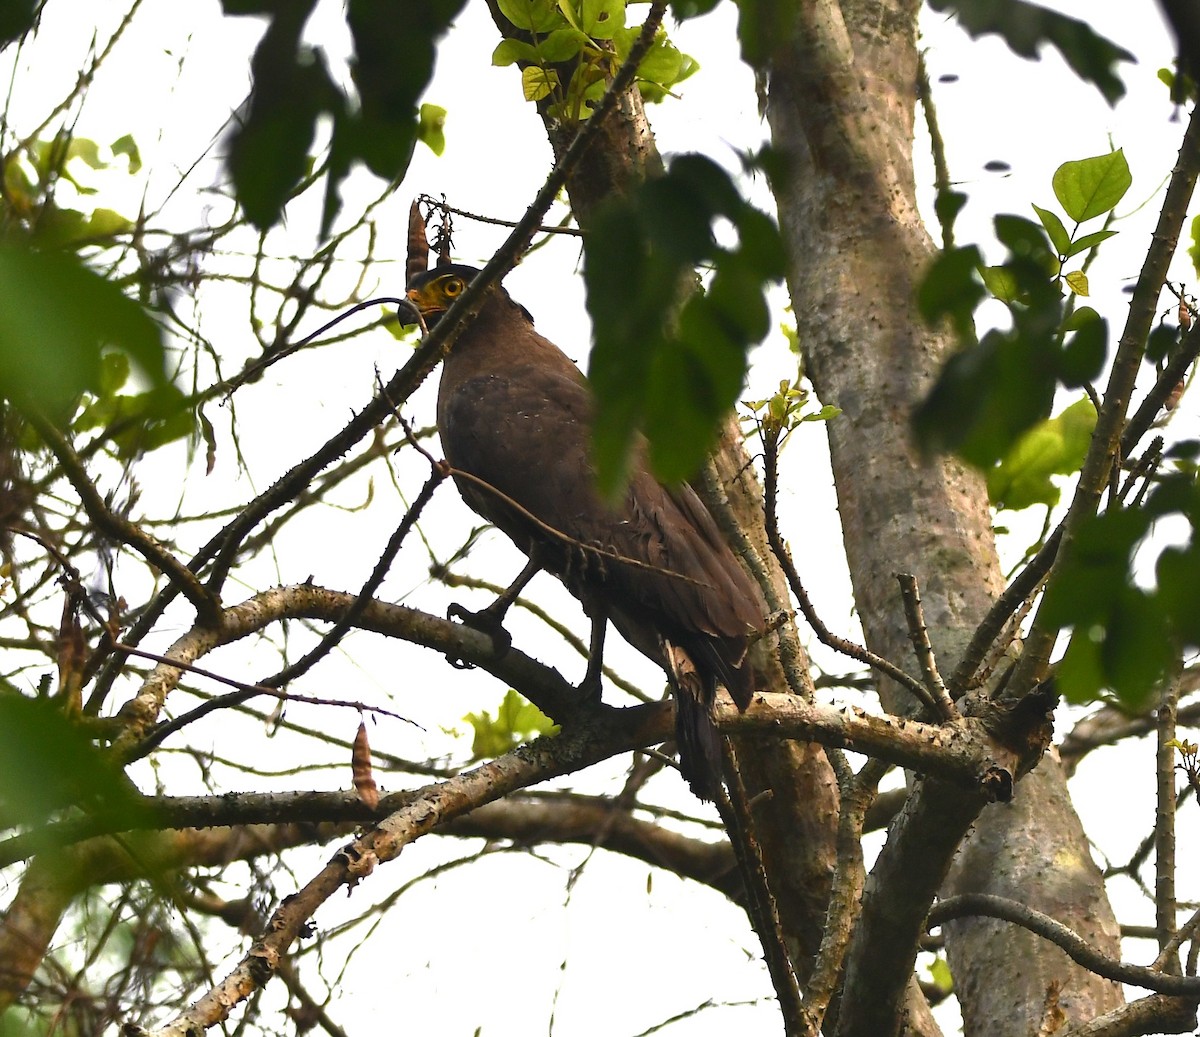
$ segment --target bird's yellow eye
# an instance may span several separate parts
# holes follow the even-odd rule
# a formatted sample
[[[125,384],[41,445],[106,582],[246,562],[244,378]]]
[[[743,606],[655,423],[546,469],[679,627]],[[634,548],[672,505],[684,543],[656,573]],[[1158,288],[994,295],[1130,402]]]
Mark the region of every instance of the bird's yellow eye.
[[[462,292],[465,286],[461,278],[451,277],[446,279],[443,285],[443,292],[446,297],[453,298]]]

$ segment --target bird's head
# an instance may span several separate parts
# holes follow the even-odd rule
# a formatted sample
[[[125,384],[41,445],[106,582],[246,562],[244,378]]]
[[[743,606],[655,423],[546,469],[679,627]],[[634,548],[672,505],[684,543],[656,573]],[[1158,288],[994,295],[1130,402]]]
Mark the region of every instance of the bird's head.
[[[424,319],[426,326],[432,328],[457,298],[461,296],[470,282],[479,273],[476,268],[459,264],[440,265],[431,270],[421,272],[413,276],[406,294],[408,299]]]

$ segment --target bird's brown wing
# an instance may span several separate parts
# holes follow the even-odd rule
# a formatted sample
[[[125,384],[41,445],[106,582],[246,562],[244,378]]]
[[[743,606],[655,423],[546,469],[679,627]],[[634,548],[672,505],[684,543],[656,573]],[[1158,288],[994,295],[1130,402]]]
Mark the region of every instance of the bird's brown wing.
[[[598,592],[608,605],[655,626],[666,636],[698,635],[737,640],[762,627],[764,613],[757,590],[721,540],[715,524],[689,486],[668,491],[639,463],[624,498],[614,506],[603,501],[597,492],[589,458],[590,394],[574,366],[564,359],[564,368],[529,364],[463,379],[439,406],[444,450],[452,466],[477,476],[566,539],[556,538],[506,504],[502,497],[471,482],[459,482],[468,502],[527,551],[533,542],[547,545],[551,568],[576,592]],[[616,558],[631,559],[635,564],[621,564]]]

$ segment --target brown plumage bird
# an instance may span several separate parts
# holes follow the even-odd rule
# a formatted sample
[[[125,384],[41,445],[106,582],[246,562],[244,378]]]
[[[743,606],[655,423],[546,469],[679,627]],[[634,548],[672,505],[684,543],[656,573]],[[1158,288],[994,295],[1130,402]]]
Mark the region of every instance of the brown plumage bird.
[[[606,622],[610,620],[625,639],[666,670],[674,692],[680,768],[692,789],[702,799],[712,800],[721,786],[722,762],[720,735],[711,716],[718,684],[726,687],[741,710],[747,708],[754,688],[746,656],[749,638],[764,629],[764,599],[723,540],[709,512],[688,485],[668,489],[652,476],[639,456],[622,500],[612,505],[599,496],[590,460],[591,393],[581,372],[555,345],[536,332],[530,314],[498,286],[491,290],[474,320],[458,336],[443,366],[438,397],[438,426],[446,459],[455,470],[475,478],[455,477],[467,505],[504,532],[531,560],[516,582],[494,604],[473,618],[476,624],[497,631],[505,609],[540,568],[555,574],[581,603],[592,622],[591,656],[582,689],[599,695],[601,651]],[[408,297],[429,326],[434,325],[477,273],[473,267],[443,264],[429,271],[411,271]]]

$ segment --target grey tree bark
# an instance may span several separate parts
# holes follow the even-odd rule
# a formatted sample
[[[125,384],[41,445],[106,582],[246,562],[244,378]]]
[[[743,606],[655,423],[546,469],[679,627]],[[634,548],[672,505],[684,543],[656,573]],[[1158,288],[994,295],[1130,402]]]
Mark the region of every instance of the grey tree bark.
[[[818,0],[801,6],[795,34],[774,56],[769,75],[769,119],[773,143],[787,171],[774,189],[790,258],[788,279],[809,373],[823,402],[836,404],[844,413],[828,425],[833,467],[856,602],[870,649],[901,662],[910,650],[893,574],[903,570],[917,575],[939,664],[948,673],[1003,583],[994,546],[983,478],[949,457],[923,462],[909,444],[908,414],[924,396],[951,345],[946,335],[923,327],[914,305],[914,287],[935,249],[917,213],[911,151],[917,75],[916,2]],[[1014,804],[986,806],[966,838],[944,888],[949,892],[978,891],[1019,899],[1062,920],[1110,954],[1119,954],[1117,926],[1056,761],[1047,758],[1018,785]],[[1071,964],[1060,951],[1011,927],[965,920],[946,927],[949,960],[963,1006],[966,1036],[1023,1037],[1038,1030],[1050,989],[1062,989],[1060,1004],[1071,1022],[1085,1021],[1121,1003],[1120,989]],[[948,795],[946,825],[966,827],[977,808]],[[892,711],[910,707],[894,686],[880,689]],[[948,868],[955,838],[939,848]]]

